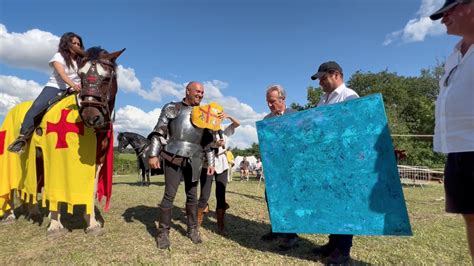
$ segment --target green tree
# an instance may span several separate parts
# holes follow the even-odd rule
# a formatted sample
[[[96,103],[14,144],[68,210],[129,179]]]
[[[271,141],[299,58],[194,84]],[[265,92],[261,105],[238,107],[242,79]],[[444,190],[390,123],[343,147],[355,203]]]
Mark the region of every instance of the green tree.
[[[407,77],[385,70],[377,73],[357,71],[346,82],[347,86],[356,91],[361,97],[376,93],[382,93],[391,135],[429,135],[433,134],[434,128],[434,103],[439,91],[439,81],[443,74],[444,68],[444,63],[437,62],[436,66],[426,69],[422,69],[419,76],[415,77]],[[432,139],[410,138],[403,138],[397,137],[393,139],[394,145],[397,149],[406,150],[408,157],[405,163],[414,165],[439,166],[443,164],[445,157],[432,151]],[[316,106],[322,93],[321,88],[308,87],[307,103],[303,105],[296,103],[292,103],[291,107],[297,110],[304,110]]]

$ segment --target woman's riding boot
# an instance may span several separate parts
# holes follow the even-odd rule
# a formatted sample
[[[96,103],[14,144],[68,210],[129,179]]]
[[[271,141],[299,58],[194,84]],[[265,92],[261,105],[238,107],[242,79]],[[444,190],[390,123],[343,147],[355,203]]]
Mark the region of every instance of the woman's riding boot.
[[[201,227],[203,221],[204,213],[204,208],[199,208],[198,206],[197,215],[197,219],[199,227]]]
[[[170,229],[171,220],[172,212],[172,208],[164,208],[160,207],[161,213],[160,219],[159,221],[158,234],[156,238],[156,240],[158,248],[162,249],[166,249],[170,247],[169,231]]]
[[[186,209],[188,226],[187,235],[192,241],[194,244],[198,244],[202,242],[199,232],[199,229],[197,215],[198,209],[197,204],[186,204]]]
[[[216,209],[217,221],[217,223],[218,231],[217,231],[219,235],[226,236],[227,234],[227,232],[225,230],[224,221],[226,209]]]

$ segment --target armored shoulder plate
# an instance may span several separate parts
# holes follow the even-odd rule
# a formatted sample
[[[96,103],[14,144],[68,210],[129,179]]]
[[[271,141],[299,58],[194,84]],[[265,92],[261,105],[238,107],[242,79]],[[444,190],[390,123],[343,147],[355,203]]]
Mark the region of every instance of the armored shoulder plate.
[[[169,119],[173,119],[177,117],[181,109],[182,105],[182,103],[180,102],[171,102],[167,104],[162,108],[162,110],[163,114]]]

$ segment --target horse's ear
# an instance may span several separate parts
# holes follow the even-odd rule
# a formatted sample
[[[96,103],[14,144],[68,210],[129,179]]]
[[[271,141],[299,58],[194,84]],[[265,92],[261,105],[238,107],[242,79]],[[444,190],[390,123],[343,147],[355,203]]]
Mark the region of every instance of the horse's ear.
[[[127,49],[126,48],[122,49],[122,50],[107,54],[103,56],[103,58],[111,61],[114,61]]]
[[[78,55],[81,57],[81,58],[86,57],[86,52],[80,48],[74,45],[71,45],[71,49]]]

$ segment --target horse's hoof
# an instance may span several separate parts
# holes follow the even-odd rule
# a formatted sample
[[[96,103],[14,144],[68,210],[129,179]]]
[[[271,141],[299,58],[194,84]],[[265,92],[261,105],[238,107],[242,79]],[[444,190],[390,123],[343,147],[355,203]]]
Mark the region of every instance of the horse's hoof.
[[[47,237],[51,239],[56,239],[60,238],[64,236],[68,233],[68,230],[65,228],[57,228],[59,229],[49,230],[47,232]]]
[[[14,215],[9,215],[0,220],[0,225],[8,225],[12,224],[16,222],[16,219]]]
[[[95,236],[99,236],[103,234],[104,234],[104,228],[103,230],[100,224],[95,226],[86,228],[85,233],[88,235]]]

